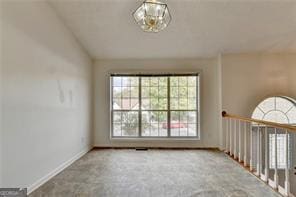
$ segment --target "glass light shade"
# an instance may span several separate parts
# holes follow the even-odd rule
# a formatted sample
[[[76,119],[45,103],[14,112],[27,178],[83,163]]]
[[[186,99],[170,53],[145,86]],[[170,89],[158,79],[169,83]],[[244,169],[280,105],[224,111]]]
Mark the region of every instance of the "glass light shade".
[[[133,14],[134,19],[137,23],[141,27],[143,31],[148,32],[158,32],[162,30],[170,24],[171,18],[168,8],[167,4],[165,4],[161,2],[150,0],[151,1],[147,0],[142,3],[142,4]]]

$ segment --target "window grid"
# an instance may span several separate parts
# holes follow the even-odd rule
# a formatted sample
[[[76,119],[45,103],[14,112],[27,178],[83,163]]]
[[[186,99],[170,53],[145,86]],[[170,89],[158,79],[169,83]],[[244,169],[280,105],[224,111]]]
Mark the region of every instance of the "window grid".
[[[198,137],[198,122],[199,110],[197,105],[199,79],[197,74],[193,76],[190,76],[190,79],[194,78],[195,83],[193,84],[188,82],[189,76],[180,76],[176,77],[166,76],[151,77],[143,76],[136,76],[138,79],[138,85],[132,86],[132,83],[127,83],[127,85],[123,86],[124,82],[124,77],[120,78],[120,83],[114,84],[114,77],[111,77],[111,86],[112,90],[111,95],[112,99],[111,120],[112,137],[126,137],[124,136],[133,137]],[[138,130],[135,130],[138,135],[125,135],[123,127],[129,128],[129,125],[134,124],[123,118],[124,111],[127,111],[127,117],[129,117],[128,112],[138,112]],[[122,108],[124,99],[128,99],[130,103],[129,108],[123,107],[123,109],[118,109],[114,108],[114,99],[118,98],[114,94],[114,88],[118,89],[118,85],[121,89],[121,106]],[[177,83],[174,87],[178,88],[177,97],[173,97],[170,94],[170,83],[172,78],[176,78]],[[114,114],[117,112],[121,112],[120,127],[120,134],[114,130],[119,129],[119,123],[114,120]],[[178,99],[178,105],[177,109],[170,109],[172,98]],[[178,120],[176,124],[172,123],[171,116],[173,112],[178,112]],[[138,97],[132,97],[132,87],[137,87],[138,89]],[[189,112],[195,113],[195,121],[189,121]],[[195,88],[195,90],[190,93],[194,92],[195,97],[189,97],[189,88]],[[132,99],[136,99],[139,107],[133,108]],[[190,99],[194,100],[194,105],[191,105],[191,109],[189,109]],[[172,130],[178,131],[178,135],[171,134]],[[157,100],[157,105],[151,103],[153,99]],[[143,121],[148,114],[149,118],[148,122]],[[182,120],[180,115],[182,112],[186,114],[181,116],[186,119]],[[185,103],[182,99],[180,102],[180,98],[187,98]],[[189,134],[190,128],[194,133]],[[180,88],[183,88],[183,93],[181,94]],[[144,106],[149,107],[146,110]],[[151,97],[155,93],[154,98]],[[144,105],[148,100],[148,104]],[[153,113],[156,118],[151,115]],[[128,97],[123,96],[128,94]],[[149,133],[147,136],[147,129]],[[154,133],[156,129],[157,134]]]
[[[288,136],[288,149],[292,149],[290,148],[291,144],[290,139],[291,141],[290,135],[287,135],[283,133],[277,133],[277,168],[280,169],[285,169],[286,167],[286,161],[287,163],[286,155],[288,152],[288,161],[289,169],[291,166],[291,155],[289,150],[287,152],[286,147],[286,139]],[[269,133],[269,159],[270,157],[269,163],[269,167],[270,169],[274,169],[275,167],[275,145],[274,147],[275,141],[275,134],[273,133]]]

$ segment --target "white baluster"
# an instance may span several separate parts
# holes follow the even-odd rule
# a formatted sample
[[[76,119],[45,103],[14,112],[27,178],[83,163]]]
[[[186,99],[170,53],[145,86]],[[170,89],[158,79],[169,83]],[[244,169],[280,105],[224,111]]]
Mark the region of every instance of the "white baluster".
[[[252,122],[250,125],[250,171],[253,171],[253,164],[252,166],[253,162],[252,160],[253,158],[253,142],[252,131],[253,133],[252,128]]]
[[[286,153],[286,159],[285,174],[285,190],[287,197],[290,193],[290,189],[289,174],[289,134],[287,129],[286,132],[286,151],[285,149]]]
[[[230,146],[229,150],[231,151],[229,153],[232,157],[232,120],[231,118],[229,123],[230,131],[229,129],[230,133],[229,136],[230,140]]]
[[[230,119],[226,118],[226,123],[225,128],[226,128],[225,132],[226,136],[225,143],[225,152],[228,153],[229,151],[228,147],[229,149],[229,142],[228,138],[229,132],[229,120]]]
[[[269,153],[268,149],[269,151],[268,142],[268,128],[269,127],[265,126],[265,141],[264,139],[265,143],[265,180],[263,180],[267,182],[269,177]]]
[[[277,188],[278,188],[278,169],[276,168],[278,168],[277,164],[278,166],[278,162],[277,155],[278,157],[277,152],[277,129],[275,128],[274,146],[275,150],[274,148],[275,160],[275,164],[274,168],[275,166],[274,173],[274,183],[275,183],[274,187]]]
[[[247,166],[247,122],[245,122],[244,127],[244,166]]]
[[[262,159],[263,161],[262,157],[263,159],[262,146],[262,139],[263,141],[262,136],[262,132],[259,126],[259,146],[260,146],[259,149],[259,177],[261,177],[263,171],[262,168]]]
[[[239,127],[239,145],[238,143],[239,149],[239,153],[237,154],[239,154],[238,158],[239,162],[242,162],[242,154],[241,150],[242,152],[241,143],[241,122],[240,119],[238,123]]]
[[[233,145],[234,151],[233,149],[234,155],[234,159],[238,158],[237,157],[237,122],[238,121],[234,120],[234,147]]]
[[[256,149],[257,154],[256,157],[257,155],[256,164],[257,162],[256,169],[256,175],[259,176],[260,176],[260,153],[261,153],[260,150],[261,152],[260,143],[260,126],[258,123],[257,132],[257,149],[256,147],[257,151]]]

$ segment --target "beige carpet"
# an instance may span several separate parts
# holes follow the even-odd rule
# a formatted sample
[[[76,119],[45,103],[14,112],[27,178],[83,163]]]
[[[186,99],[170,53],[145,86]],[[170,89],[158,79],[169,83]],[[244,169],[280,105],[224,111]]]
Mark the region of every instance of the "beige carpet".
[[[187,197],[191,196],[206,197],[243,197],[247,196],[260,197],[266,197],[279,196],[276,192],[245,170],[235,162],[222,153],[217,151],[197,150],[150,150],[146,151],[124,150],[93,150],[31,194],[30,197],[45,196],[59,196],[64,197],[71,196],[124,197]]]

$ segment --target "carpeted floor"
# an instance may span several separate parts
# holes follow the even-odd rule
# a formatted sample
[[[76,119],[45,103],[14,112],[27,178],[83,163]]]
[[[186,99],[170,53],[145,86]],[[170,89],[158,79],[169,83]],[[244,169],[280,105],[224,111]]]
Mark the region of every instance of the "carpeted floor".
[[[160,197],[164,196],[169,197],[221,197],[225,196],[230,197],[243,197],[247,196],[258,197],[267,197],[280,196],[269,187],[245,170],[238,164],[223,153],[217,151],[199,150],[158,150],[138,151],[125,149],[127,150],[93,150],[84,156],[31,194],[30,197],[49,196],[59,196],[63,197],[72,196],[121,197]]]

